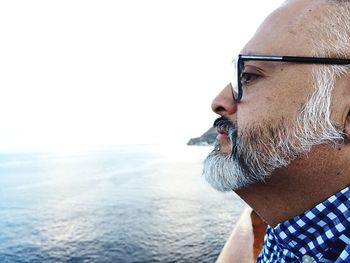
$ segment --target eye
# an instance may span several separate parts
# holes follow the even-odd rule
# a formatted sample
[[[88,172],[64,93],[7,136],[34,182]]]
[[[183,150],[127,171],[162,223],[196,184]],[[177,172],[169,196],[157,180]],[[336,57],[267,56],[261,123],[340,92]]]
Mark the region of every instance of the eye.
[[[252,82],[256,80],[256,79],[260,77],[260,75],[254,73],[244,72],[242,73],[241,82],[243,86],[252,84]]]

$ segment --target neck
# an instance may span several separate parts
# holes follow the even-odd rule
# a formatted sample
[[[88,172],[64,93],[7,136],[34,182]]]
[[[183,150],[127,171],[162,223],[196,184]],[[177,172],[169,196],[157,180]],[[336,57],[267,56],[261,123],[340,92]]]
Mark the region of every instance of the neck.
[[[339,149],[322,146],[320,146],[310,152],[307,156],[303,156],[292,162],[289,166],[277,171],[264,183],[257,183],[237,191],[238,195],[255,210],[263,220],[273,227],[282,222],[302,213],[307,210],[313,207],[338,191],[350,184],[350,170],[346,165],[341,165],[346,159],[339,153]],[[336,154],[336,157],[330,158],[330,153]]]

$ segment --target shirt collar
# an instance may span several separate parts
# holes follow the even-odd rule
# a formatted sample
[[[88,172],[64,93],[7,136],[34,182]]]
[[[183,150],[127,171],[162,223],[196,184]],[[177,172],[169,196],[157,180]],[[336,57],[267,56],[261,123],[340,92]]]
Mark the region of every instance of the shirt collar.
[[[317,262],[327,253],[334,253],[333,249],[339,250],[339,241],[344,235],[349,237],[350,225],[350,185],[342,190],[336,193],[323,202],[295,217],[279,224],[272,229],[279,245],[295,254],[298,258],[302,258],[305,254],[311,257]]]

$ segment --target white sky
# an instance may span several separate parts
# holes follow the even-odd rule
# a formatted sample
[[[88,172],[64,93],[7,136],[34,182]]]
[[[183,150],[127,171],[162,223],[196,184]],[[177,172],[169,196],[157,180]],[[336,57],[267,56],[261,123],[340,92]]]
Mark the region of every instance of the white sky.
[[[231,78],[231,61],[267,14],[278,6],[283,0],[246,0],[242,1],[228,0],[122,0],[106,1],[102,0],[19,1],[0,1],[0,149],[38,148],[52,150],[61,150],[99,145],[164,142],[185,144],[190,137],[199,136],[211,126],[216,116],[210,109],[210,102]]]

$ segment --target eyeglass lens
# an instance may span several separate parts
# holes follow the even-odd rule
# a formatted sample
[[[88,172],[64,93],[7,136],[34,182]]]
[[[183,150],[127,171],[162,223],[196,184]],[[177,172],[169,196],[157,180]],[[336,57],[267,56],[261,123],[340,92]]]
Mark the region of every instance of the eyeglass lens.
[[[241,100],[242,96],[242,85],[241,80],[242,74],[242,70],[244,66],[244,64],[243,60],[239,58],[239,56],[237,56],[237,58],[234,59],[232,63],[233,71],[233,79],[231,83],[231,84],[233,91],[233,96],[236,101],[237,102],[239,102]]]
[[[235,100],[237,99],[238,89],[238,57],[232,61],[232,70],[233,68],[231,75],[232,73],[232,79],[231,84],[233,91],[233,95]]]

